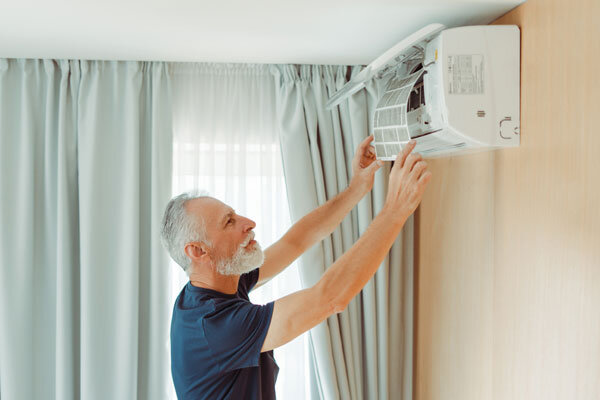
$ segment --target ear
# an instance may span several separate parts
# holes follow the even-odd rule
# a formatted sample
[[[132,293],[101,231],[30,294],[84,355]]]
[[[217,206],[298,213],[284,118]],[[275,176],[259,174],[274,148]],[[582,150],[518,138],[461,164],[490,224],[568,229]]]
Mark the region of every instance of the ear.
[[[208,256],[207,247],[203,242],[190,242],[185,245],[184,250],[187,256],[194,262],[198,262],[204,259],[202,258]]]

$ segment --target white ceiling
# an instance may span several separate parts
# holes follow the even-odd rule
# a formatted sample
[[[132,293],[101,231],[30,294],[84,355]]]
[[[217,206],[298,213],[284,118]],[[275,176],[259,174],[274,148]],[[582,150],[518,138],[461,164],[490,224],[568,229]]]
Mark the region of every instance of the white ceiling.
[[[213,1],[199,0],[3,0],[0,4],[0,58],[33,58],[226,62],[332,64],[367,64],[409,34],[432,22],[442,23],[449,27],[462,25],[487,24],[520,4],[523,0],[420,1],[352,0],[217,0]]]

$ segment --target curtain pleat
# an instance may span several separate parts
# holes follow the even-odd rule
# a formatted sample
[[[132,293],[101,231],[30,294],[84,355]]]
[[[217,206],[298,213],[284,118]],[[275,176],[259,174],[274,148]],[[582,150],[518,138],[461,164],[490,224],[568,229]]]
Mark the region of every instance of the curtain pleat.
[[[411,217],[374,277],[350,303],[345,311],[330,318],[310,331],[311,396],[323,399],[411,399],[412,353],[412,307],[413,303],[412,222]],[[360,67],[291,65],[272,67],[277,87],[281,147],[291,218],[296,221],[346,188],[350,180],[352,158],[359,143],[369,134],[373,112],[379,94],[385,82],[381,81],[372,82],[331,111],[325,108],[326,100],[347,82],[349,78],[360,71]],[[318,281],[327,267],[347,251],[365,230],[384,205],[389,165],[377,174],[372,192],[362,200],[329,237],[313,247],[301,257],[301,273],[303,285],[308,288]]]
[[[168,255],[161,249],[158,231],[163,210],[170,197],[171,171],[171,114],[167,70],[162,63],[31,60],[1,59],[0,64],[0,184],[2,195],[0,211],[0,397],[10,399],[164,399],[170,385],[167,350],[169,305],[164,284],[167,274]]]

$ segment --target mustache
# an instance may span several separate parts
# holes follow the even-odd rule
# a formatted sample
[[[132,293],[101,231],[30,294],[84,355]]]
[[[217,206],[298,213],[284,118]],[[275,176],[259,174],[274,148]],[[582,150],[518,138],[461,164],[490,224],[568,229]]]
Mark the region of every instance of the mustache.
[[[250,241],[254,240],[255,234],[252,230],[244,241],[240,246],[240,247],[244,247],[248,245]]]

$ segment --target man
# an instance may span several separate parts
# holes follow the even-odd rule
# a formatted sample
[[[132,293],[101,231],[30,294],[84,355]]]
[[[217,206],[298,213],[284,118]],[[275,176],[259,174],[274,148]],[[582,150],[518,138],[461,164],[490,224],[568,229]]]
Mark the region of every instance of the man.
[[[346,190],[305,216],[290,228],[282,238],[263,252],[254,238],[255,223],[216,199],[205,196],[180,195],[170,201],[164,214],[162,234],[163,243],[173,258],[188,274],[189,280],[175,302],[171,328],[172,375],[179,399],[274,399],[278,367],[273,358],[272,350],[286,343],[315,326],[331,315],[341,312],[375,273],[408,218],[417,207],[431,175],[420,155],[410,154],[416,143],[410,142],[399,155],[390,173],[387,197],[383,209],[351,249],[329,267],[317,284],[264,305],[255,305],[249,301],[248,294],[252,289],[264,284],[293,262],[298,256],[331,233],[345,216],[372,187],[375,173],[382,163],[375,160],[374,150],[370,143],[374,139],[370,135],[358,148],[352,163],[353,177]]]

